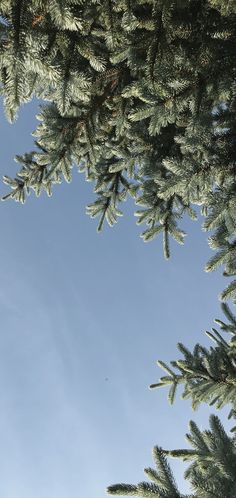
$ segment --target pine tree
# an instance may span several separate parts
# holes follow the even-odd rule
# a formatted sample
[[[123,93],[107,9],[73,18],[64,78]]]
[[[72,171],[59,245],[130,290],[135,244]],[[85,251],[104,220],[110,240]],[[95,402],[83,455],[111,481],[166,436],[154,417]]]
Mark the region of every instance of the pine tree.
[[[236,90],[235,81],[236,59],[236,0],[1,0],[0,5],[0,86],[7,118],[13,122],[21,105],[35,97],[47,102],[40,110],[34,151],[16,158],[21,167],[15,179],[5,176],[3,181],[13,189],[3,199],[12,198],[23,203],[32,189],[38,196],[44,190],[51,196],[53,185],[63,180],[71,182],[71,169],[75,164],[95,186],[96,199],[87,209],[89,216],[100,218],[98,230],[102,228],[105,219],[112,226],[122,214],[120,205],[130,193],[141,208],[136,213],[138,225],[144,223],[148,226],[141,236],[148,242],[162,232],[165,258],[170,258],[169,235],[182,244],[185,234],[179,226],[179,221],[185,213],[196,219],[193,205],[201,205],[205,217],[204,230],[215,230],[208,242],[217,252],[205,268],[209,271],[224,263],[226,276],[236,275],[235,134]],[[222,293],[223,300],[236,296],[236,279]]]
[[[227,434],[219,418],[214,415],[210,415],[210,430],[200,430],[194,421],[190,421],[190,431],[187,435],[187,440],[192,449],[166,450],[160,447],[154,447],[153,454],[156,469],[146,468],[145,473],[151,482],[142,482],[138,485],[116,484],[108,487],[108,492],[113,495],[127,495],[150,498],[234,498],[236,494],[236,426],[232,427],[232,437]],[[184,388],[182,396],[183,399],[191,398],[193,410],[197,408],[202,401],[219,409],[226,405],[230,406],[229,418],[236,418],[236,317],[232,313],[227,305],[223,304],[223,309],[229,321],[228,325],[220,320],[216,320],[223,332],[229,333],[232,337],[226,341],[214,327],[207,335],[215,342],[216,346],[208,349],[196,344],[192,353],[183,345],[179,343],[179,349],[183,356],[183,359],[172,361],[170,366],[161,361],[157,363],[167,372],[159,382],[150,386],[152,388],[159,388],[163,386],[170,386],[168,398],[171,404],[173,404],[177,386],[182,383]],[[191,494],[187,496],[182,494],[178,488],[166,457],[180,458],[189,464],[184,476],[191,486]]]
[[[112,227],[122,213],[119,205],[131,194],[138,206],[137,223],[148,225],[141,237],[147,242],[162,233],[165,258],[170,256],[169,236],[183,244],[185,234],[178,223],[185,214],[195,219],[194,205],[200,206],[205,219],[203,229],[211,232],[208,243],[216,252],[205,268],[209,272],[223,263],[225,276],[236,276],[236,166],[235,162],[236,102],[236,4],[235,0],[0,0],[0,89],[7,119],[14,123],[21,105],[35,98],[45,101],[38,114],[39,125],[34,133],[35,150],[15,158],[21,167],[14,180],[6,175],[3,181],[13,189],[2,198],[24,202],[32,190],[38,196],[44,191],[51,196],[55,184],[71,180],[71,170],[75,164],[94,185],[95,201],[86,208],[91,217],[99,217],[98,231],[102,229],[105,219]],[[191,498],[236,498],[236,435],[228,437],[218,417],[211,415],[210,430],[202,431],[192,421],[187,438],[193,449],[168,451],[156,446],[153,453],[157,469],[145,469],[146,474],[153,482],[136,485],[114,485],[107,489],[112,494],[133,495],[148,498],[184,498],[176,484],[167,460],[168,456],[179,457],[190,462],[185,476],[192,486]],[[236,417],[236,320],[226,304],[223,304],[229,323],[218,322],[222,330],[231,334],[232,338],[226,341],[215,328],[208,334],[217,344],[208,350],[197,343],[192,353],[179,344],[183,359],[172,362],[170,367],[160,361],[167,374],[151,387],[170,386],[169,399],[172,404],[178,384],[184,385],[183,397],[192,399],[193,409],[203,401],[220,408],[226,404],[231,404],[230,417]],[[236,299],[236,280],[232,280],[221,296],[222,300]]]

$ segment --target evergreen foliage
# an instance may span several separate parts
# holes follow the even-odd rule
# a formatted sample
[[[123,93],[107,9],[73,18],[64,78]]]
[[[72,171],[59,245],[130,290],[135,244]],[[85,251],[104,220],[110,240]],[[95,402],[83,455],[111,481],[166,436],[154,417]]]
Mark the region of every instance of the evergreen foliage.
[[[15,179],[4,176],[4,182],[13,189],[2,198],[23,202],[32,190],[39,196],[43,190],[51,196],[53,186],[63,180],[70,182],[72,166],[76,165],[95,186],[96,199],[87,209],[89,215],[100,219],[97,229],[101,230],[105,219],[112,226],[122,214],[120,204],[131,194],[140,208],[136,213],[138,224],[146,223],[147,229],[141,234],[145,241],[151,240],[162,232],[165,257],[170,256],[169,235],[182,244],[185,235],[178,222],[184,214],[197,218],[192,205],[200,205],[205,218],[204,229],[213,231],[208,243],[217,252],[206,267],[207,271],[224,264],[224,275],[233,277],[236,273],[236,206],[235,167],[236,95],[235,77],[236,65],[236,0],[0,0],[0,92],[3,97],[6,116],[13,123],[21,105],[35,97],[48,103],[40,106],[39,119],[40,123],[34,134],[36,138],[34,151],[16,158],[21,167]],[[232,280],[221,295],[223,300],[236,297],[236,280]]]
[[[182,396],[183,399],[191,398],[193,410],[197,408],[201,402],[205,402],[211,405],[215,404],[218,409],[231,402],[233,409],[236,411],[236,319],[230,311],[225,302],[222,307],[229,320],[229,324],[216,320],[220,325],[223,331],[229,332],[233,337],[227,342],[214,327],[211,332],[205,332],[216,344],[216,347],[212,347],[208,350],[199,344],[196,345],[192,353],[182,344],[178,344],[178,348],[185,358],[176,361],[172,361],[170,367],[160,360],[158,364],[166,371],[167,375],[161,378],[159,383],[150,385],[151,388],[158,388],[164,386],[170,385],[169,395],[168,397],[171,404],[173,403],[177,387],[180,383],[184,385],[184,390]]]
[[[145,469],[145,473],[151,482],[142,482],[138,485],[116,484],[108,487],[108,492],[113,495],[127,495],[150,498],[234,498],[236,494],[236,427],[231,428],[232,436],[227,435],[218,417],[211,414],[210,419],[210,429],[201,431],[194,421],[190,421],[190,431],[186,438],[192,449],[166,450],[159,447],[154,447],[153,454],[156,469]],[[216,320],[222,331],[231,334],[230,340],[225,340],[215,328],[206,334],[216,343],[215,347],[211,347],[209,350],[197,344],[192,353],[180,343],[179,348],[185,359],[171,362],[171,368],[163,362],[157,362],[168,373],[157,383],[150,386],[152,388],[158,388],[164,386],[170,386],[168,398],[173,403],[177,386],[182,383],[184,387],[182,399],[191,398],[193,407],[195,410],[202,401],[220,408],[226,405],[230,406],[229,417],[236,418],[236,318],[226,304],[222,304],[223,309],[229,321],[227,324],[220,320]],[[167,456],[178,458],[189,463],[184,476],[191,486],[191,494],[187,496],[181,493],[176,484],[170,467],[167,461]]]
[[[15,178],[6,175],[3,180],[12,190],[2,198],[24,202],[32,190],[38,197],[44,190],[50,197],[54,185],[63,181],[70,182],[73,165],[94,183],[95,201],[86,208],[90,217],[99,217],[98,231],[102,229],[105,219],[112,227],[123,213],[119,207],[129,194],[135,199],[137,223],[147,225],[141,237],[147,242],[162,233],[165,258],[170,257],[169,236],[182,244],[185,234],[178,222],[186,214],[196,220],[195,205],[200,207],[205,218],[203,229],[210,232],[209,243],[215,253],[206,266],[206,272],[224,264],[224,276],[236,276],[236,181],[235,144],[236,122],[236,0],[0,0],[0,89],[7,119],[14,123],[21,105],[35,98],[42,100],[38,116],[39,124],[35,132],[35,150],[15,158],[21,167]],[[190,432],[186,437],[193,449],[168,451],[156,446],[153,452],[156,469],[144,469],[149,481],[134,485],[119,484],[108,487],[110,494],[139,496],[145,498],[236,498],[236,430],[233,426],[231,437],[227,435],[218,417],[211,415],[209,430],[201,431],[194,422],[190,422]],[[236,417],[236,319],[225,303],[222,307],[230,323],[218,322],[223,332],[231,333],[228,341],[215,329],[207,333],[216,345],[208,349],[197,344],[192,352],[179,343],[183,358],[170,363],[158,362],[167,373],[152,388],[169,386],[169,402],[173,403],[178,385],[183,384],[183,399],[190,398],[194,409],[203,401],[219,408],[230,405],[229,417]],[[167,460],[168,456],[181,458],[190,463],[185,475],[191,486],[191,495],[185,496],[179,491]],[[222,293],[221,300],[236,299],[236,280],[232,280]]]

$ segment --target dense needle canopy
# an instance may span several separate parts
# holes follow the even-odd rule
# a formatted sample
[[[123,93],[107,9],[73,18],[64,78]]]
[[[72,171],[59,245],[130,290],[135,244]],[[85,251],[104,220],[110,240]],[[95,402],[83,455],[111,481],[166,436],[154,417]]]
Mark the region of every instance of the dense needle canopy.
[[[102,228],[105,219],[112,226],[121,214],[120,205],[129,193],[141,208],[136,213],[139,223],[146,223],[147,227],[142,236],[147,242],[162,231],[165,257],[169,258],[169,234],[182,244],[185,236],[178,223],[184,212],[194,218],[193,204],[201,205],[206,218],[204,230],[215,230],[209,241],[212,248],[218,250],[205,269],[210,270],[223,263],[225,267],[225,275],[236,275],[236,245],[234,236],[236,223],[235,178],[235,134],[236,8],[234,0],[223,2],[216,0],[65,0],[2,0],[0,5],[1,87],[7,119],[14,122],[20,105],[36,97],[49,103],[42,105],[38,118],[41,122],[35,132],[36,150],[18,158],[21,168],[15,180],[5,175],[5,181],[13,190],[4,197],[24,202],[27,194],[33,189],[38,196],[43,189],[51,196],[53,184],[71,180],[71,168],[76,164],[95,185],[96,199],[88,208],[88,215],[100,217],[98,229]],[[226,299],[235,295],[236,281],[232,281],[221,296]]]

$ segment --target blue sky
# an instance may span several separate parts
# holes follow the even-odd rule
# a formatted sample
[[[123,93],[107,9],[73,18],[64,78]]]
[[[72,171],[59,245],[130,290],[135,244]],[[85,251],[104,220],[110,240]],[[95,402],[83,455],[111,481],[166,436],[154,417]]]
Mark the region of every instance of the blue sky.
[[[106,485],[119,482],[135,483],[144,479],[142,468],[152,465],[151,449],[156,443],[168,448],[187,447],[184,439],[190,417],[196,420],[202,428],[206,427],[210,411],[207,406],[192,414],[189,402],[178,400],[173,407],[168,406],[166,390],[150,391],[147,386],[158,379],[162,372],[156,365],[157,358],[167,361],[176,358],[176,343],[181,341],[191,348],[197,341],[209,345],[208,339],[204,337],[204,331],[212,326],[214,317],[222,317],[217,297],[226,283],[220,272],[209,274],[203,272],[204,265],[211,253],[198,222],[184,221],[182,225],[188,233],[184,247],[172,243],[172,258],[169,263],[162,258],[161,239],[145,245],[139,237],[140,228],[135,225],[132,200],[124,205],[125,215],[113,229],[106,227],[102,234],[96,233],[96,222],[85,215],[85,206],[93,199],[92,185],[75,171],[73,183],[57,186],[51,199],[44,196],[37,199],[32,195],[24,206],[11,201],[1,204],[0,285],[0,309],[1,323],[0,348],[0,496],[7,498],[104,498]],[[14,175],[17,167],[13,160],[15,154],[29,151],[32,147],[31,131],[35,128],[35,104],[29,104],[21,110],[20,116],[14,127],[6,122],[2,111],[0,129],[1,142],[0,159],[1,174]],[[187,489],[182,480],[182,466],[174,460],[172,464],[183,491]],[[8,188],[1,184],[1,196]],[[226,418],[224,410],[220,417]]]

